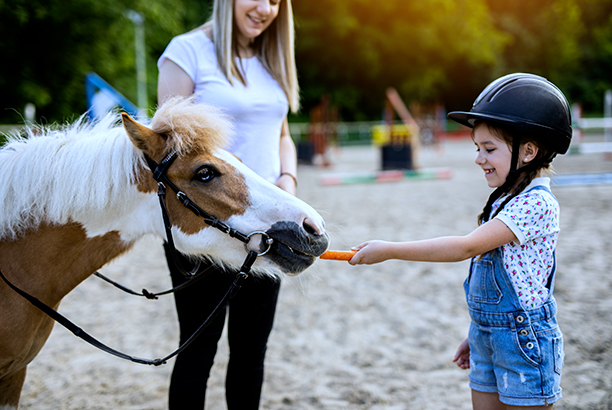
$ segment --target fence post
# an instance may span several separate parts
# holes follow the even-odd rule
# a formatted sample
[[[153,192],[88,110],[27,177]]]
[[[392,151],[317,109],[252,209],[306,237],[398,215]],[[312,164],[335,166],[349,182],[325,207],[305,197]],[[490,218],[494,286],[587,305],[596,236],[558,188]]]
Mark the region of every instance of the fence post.
[[[135,30],[135,51],[136,67],[137,89],[137,103],[141,111],[142,110],[146,110],[148,106],[147,85],[146,64],[145,43],[144,26],[145,18],[143,14],[132,10],[126,10],[125,16],[133,22]]]
[[[604,103],[604,117],[606,122],[612,122],[612,90],[608,90],[605,92]],[[604,133],[604,138],[605,142],[612,142],[612,127],[606,125]]]

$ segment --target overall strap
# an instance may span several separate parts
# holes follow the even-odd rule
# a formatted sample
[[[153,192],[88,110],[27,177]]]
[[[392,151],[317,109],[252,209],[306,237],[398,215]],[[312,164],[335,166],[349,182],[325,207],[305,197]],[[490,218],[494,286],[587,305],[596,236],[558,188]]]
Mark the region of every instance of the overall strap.
[[[549,290],[549,298],[553,295],[554,283],[555,274],[557,269],[556,249],[553,253],[553,266],[550,274],[547,280],[546,286]],[[525,192],[537,191],[536,190],[540,191],[544,191],[548,193],[556,199],[555,195],[552,192],[550,188],[544,185],[537,185]]]
[[[526,191],[524,192],[530,192],[535,190],[539,190],[544,191],[556,198],[552,192],[550,188],[544,185],[537,185],[533,187]]]

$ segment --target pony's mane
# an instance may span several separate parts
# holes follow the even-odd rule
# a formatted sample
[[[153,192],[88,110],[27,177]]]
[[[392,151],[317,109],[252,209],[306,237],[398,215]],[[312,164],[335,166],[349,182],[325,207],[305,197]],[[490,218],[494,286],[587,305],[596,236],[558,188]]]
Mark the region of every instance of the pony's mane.
[[[131,142],[120,122],[119,112],[111,112],[97,122],[90,122],[85,115],[72,124],[59,127],[27,128],[24,134],[12,134],[7,136],[7,143],[0,148],[0,174],[2,178],[0,185],[0,239],[13,239],[25,230],[39,225],[43,222],[63,224],[73,220],[94,220],[117,214],[120,209],[133,198],[129,185],[135,183],[138,171],[147,167],[142,154]],[[210,151],[222,146],[225,142],[230,128],[228,121],[214,108],[194,103],[193,98],[173,98],[159,108],[148,126],[157,132],[167,135],[169,147],[181,154],[191,150]]]
[[[14,238],[28,228],[38,226],[41,222],[66,223],[74,216],[83,212],[83,205],[87,204],[88,213],[106,213],[110,199],[127,195],[127,185],[134,181],[138,167],[145,165],[142,156],[128,138],[123,127],[119,125],[119,114],[113,111],[96,123],[89,122],[85,116],[81,116],[75,123],[59,127],[27,128],[24,134],[7,135],[7,142],[0,150],[0,174],[2,178],[0,189],[0,238]]]
[[[187,98],[177,97],[170,99],[157,109],[149,127],[159,133],[169,136],[168,142],[171,148],[180,154],[192,150],[196,152],[210,152],[225,146],[232,128],[230,121],[223,115],[219,109],[211,106],[195,103],[196,95]]]

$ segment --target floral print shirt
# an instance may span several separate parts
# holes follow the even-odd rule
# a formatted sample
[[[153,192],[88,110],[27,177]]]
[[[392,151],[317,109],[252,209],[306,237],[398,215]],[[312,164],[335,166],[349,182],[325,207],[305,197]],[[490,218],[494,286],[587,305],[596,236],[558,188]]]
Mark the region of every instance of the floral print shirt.
[[[542,306],[548,298],[549,290],[546,286],[554,265],[554,257],[559,231],[559,205],[557,200],[549,191],[542,189],[531,189],[537,186],[544,186],[550,189],[550,178],[541,177],[534,179],[530,185],[521,193],[510,201],[495,218],[500,220],[512,230],[517,240],[502,246],[503,262],[521,304],[526,309],[533,309]],[[502,197],[493,204],[492,212],[493,214],[506,198]]]

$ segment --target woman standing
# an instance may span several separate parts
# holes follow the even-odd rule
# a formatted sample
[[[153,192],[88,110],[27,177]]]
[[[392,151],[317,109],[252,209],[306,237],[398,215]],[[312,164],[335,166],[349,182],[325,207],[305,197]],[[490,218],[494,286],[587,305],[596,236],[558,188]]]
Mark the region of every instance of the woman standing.
[[[175,37],[159,59],[158,104],[174,96],[188,96],[195,94],[196,101],[220,107],[234,123],[234,137],[227,149],[264,178],[290,193],[295,194],[297,183],[296,149],[290,135],[286,116],[289,108],[293,113],[299,109],[299,90],[295,66],[293,17],[290,0],[214,0],[212,19],[194,31]],[[229,305],[228,336],[230,355],[226,379],[226,399],[229,410],[258,409],[264,376],[264,361],[268,338],[272,328],[280,283],[272,278],[248,279]],[[172,374],[169,397],[169,410],[203,409],[207,382],[225,321],[223,311],[194,342],[178,356]],[[212,271],[205,278],[175,294],[182,343],[197,329],[219,301],[235,276],[207,264],[200,268]],[[175,286],[187,280],[178,270],[166,251],[172,279]]]

